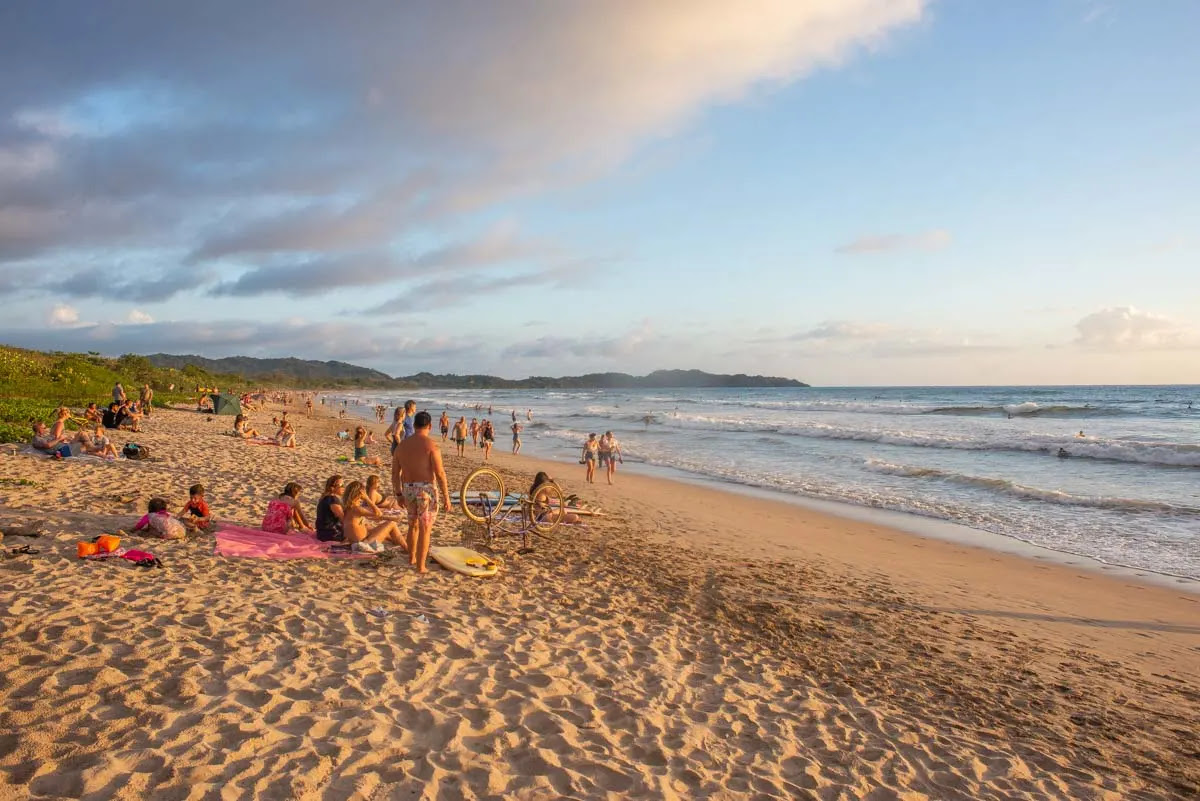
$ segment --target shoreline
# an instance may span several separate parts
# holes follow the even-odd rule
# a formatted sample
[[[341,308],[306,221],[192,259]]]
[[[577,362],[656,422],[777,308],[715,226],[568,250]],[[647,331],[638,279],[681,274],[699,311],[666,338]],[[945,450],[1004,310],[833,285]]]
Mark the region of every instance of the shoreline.
[[[747,496],[778,500],[838,517],[897,529],[914,536],[968,545],[990,551],[1019,556],[1037,562],[1047,559],[1069,567],[1082,567],[1100,575],[1116,575],[1154,585],[1181,589],[1200,595],[1200,577],[1128,564],[1029,541],[1018,536],[989,531],[942,518],[911,511],[868,506],[845,500],[829,499],[788,492],[774,488],[738,482],[667,465],[657,465],[628,459],[621,468],[635,474],[650,476]],[[535,435],[525,438],[525,455],[570,468],[574,463],[573,457],[544,453],[529,453],[530,444],[538,452],[543,444],[554,444],[556,452],[563,449],[562,443],[544,443]],[[350,417],[360,417],[367,422],[368,406],[352,406],[348,407]],[[498,437],[497,446],[507,448],[507,436]],[[500,414],[503,423],[507,422],[507,414]]]
[[[498,577],[479,581],[436,569],[420,577],[405,564],[372,560],[270,560],[215,557],[211,535],[175,542],[129,539],[163,558],[163,570],[75,559],[77,540],[132,523],[156,493],[178,508],[189,483],[202,480],[217,518],[254,526],[285,481],[300,481],[310,510],[328,474],[357,479],[387,470],[337,462],[352,449],[333,434],[356,418],[294,416],[299,448],[255,447],[223,434],[231,419],[167,410],[139,434],[113,433],[153,448],[151,461],[131,463],[0,455],[0,529],[24,521],[45,532],[30,543],[41,553],[0,560],[0,591],[13,600],[0,624],[7,645],[0,666],[0,797],[190,797],[225,788],[256,797],[319,799],[352,795],[488,797],[799,797],[983,799],[1107,798],[1175,799],[1200,792],[1191,734],[1200,722],[1200,599],[1180,590],[934,539],[789,503],[622,471],[614,486],[584,484],[582,467],[495,451],[490,462],[519,490],[539,467],[608,513],[534,542],[534,553],[518,554],[519,537],[497,540]],[[479,531],[458,512],[438,516],[434,542],[454,545]],[[461,458],[444,447],[451,488],[483,461],[477,448]],[[273,412],[251,413],[260,430]]]
[[[991,532],[940,518],[904,511],[866,506],[843,501],[825,499],[724,480],[672,467],[647,464],[630,460],[621,466],[621,470],[636,475],[708,488],[714,491],[776,501],[839,518],[886,527],[912,536],[969,546],[990,552],[998,552],[1032,561],[1051,560],[1060,565],[1085,568],[1100,575],[1119,576],[1152,585],[1173,588],[1200,595],[1200,578],[1109,562],[1090,556],[1034,543],[1012,536]],[[519,456],[572,469],[575,465],[570,459],[523,453]]]
[[[687,515],[687,509],[710,507],[725,510],[719,520],[738,534],[692,532],[686,544],[720,551],[733,545],[763,559],[785,559],[797,562],[816,559],[849,574],[882,575],[929,599],[961,601],[970,596],[984,596],[1000,614],[1023,615],[1057,629],[1083,648],[1091,637],[1072,628],[1094,628],[1104,618],[1116,621],[1144,615],[1180,632],[1200,635],[1200,595],[1192,583],[1150,581],[1129,571],[1086,563],[1000,551],[980,544],[912,532],[888,524],[882,515],[846,516],[841,509],[822,509],[768,492],[738,493],[705,481],[691,482],[639,474],[632,480],[618,472],[617,483],[609,487],[598,472],[598,483],[589,489],[582,476],[583,467],[537,457],[493,452],[492,464],[507,467],[519,465],[524,471],[548,470],[564,487],[603,507],[626,504],[646,516],[653,505],[670,499],[666,514]],[[1200,660],[1189,666],[1185,649],[1176,665],[1200,683]],[[1135,635],[1120,646],[1128,654],[1135,654],[1143,645]],[[1192,652],[1200,650],[1199,637]]]

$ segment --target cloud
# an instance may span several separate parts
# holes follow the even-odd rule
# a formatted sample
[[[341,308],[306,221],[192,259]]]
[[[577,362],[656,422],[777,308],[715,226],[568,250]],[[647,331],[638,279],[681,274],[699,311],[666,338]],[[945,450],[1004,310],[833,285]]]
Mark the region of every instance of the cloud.
[[[889,357],[960,356],[969,353],[999,352],[1010,350],[1010,346],[994,343],[990,335],[896,326],[890,324],[852,321],[827,321],[813,327],[784,336],[760,337],[749,342],[756,345],[769,345],[798,357],[841,355],[856,355],[883,358]]]
[[[338,256],[394,248],[402,237],[458,221],[463,213],[486,213],[504,202],[601,176],[649,142],[672,134],[709,109],[792,83],[820,68],[838,64],[922,17],[926,0],[750,0],[733,6],[724,0],[666,0],[639,4],[511,2],[500,5],[451,0],[437,3],[328,6],[267,0],[249,5],[220,0],[193,6],[112,0],[101,15],[77,13],[49,2],[6,20],[6,45],[0,56],[0,137],[0,230],[6,214],[37,224],[17,226],[21,237],[1,237],[0,260],[74,255],[96,246],[160,246],[200,261],[288,252]]]
[[[447,243],[407,257],[398,257],[386,252],[361,253],[323,256],[299,262],[286,262],[255,267],[235,279],[214,287],[211,294],[249,296],[272,292],[280,292],[294,296],[305,296],[339,288],[385,284],[404,278],[441,276],[428,287],[445,286],[462,295],[462,278],[447,275],[497,267],[529,259],[558,254],[558,249],[549,243],[521,236],[512,225],[498,225],[474,237]]]
[[[936,229],[912,235],[894,234],[870,235],[861,237],[836,248],[834,252],[850,255],[885,252],[908,251],[934,251],[944,249],[950,245],[952,238],[948,231],[941,229]]]
[[[79,322],[79,313],[77,309],[71,306],[64,304],[56,304],[47,315],[47,319],[50,325],[55,326],[72,326]]]
[[[152,316],[138,309],[132,309],[127,316],[127,321],[132,324],[143,325],[155,322]]]
[[[1131,306],[1105,308],[1085,316],[1075,324],[1078,334],[1073,343],[1080,347],[1096,350],[1144,350],[1190,348],[1200,348],[1200,330],[1183,324],[1166,317],[1141,311]]]
[[[545,336],[509,345],[500,354],[505,359],[540,360],[560,359],[567,357],[578,359],[618,361],[622,363],[634,354],[645,355],[643,352],[647,346],[658,344],[652,324],[647,320],[635,328],[619,336],[573,337]]]
[[[200,287],[212,279],[213,271],[205,269],[193,269],[189,271],[172,271],[156,274],[142,274],[130,267],[113,265],[80,270],[60,280],[44,280],[28,284],[26,288],[40,288],[55,295],[76,298],[90,298],[94,297],[116,300],[138,302],[160,302],[168,300],[180,293]]]

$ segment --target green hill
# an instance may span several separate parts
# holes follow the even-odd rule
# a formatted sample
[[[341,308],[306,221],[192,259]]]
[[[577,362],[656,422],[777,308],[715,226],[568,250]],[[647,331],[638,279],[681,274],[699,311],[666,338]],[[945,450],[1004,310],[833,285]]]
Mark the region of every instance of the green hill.
[[[339,361],[320,361],[291,358],[258,358],[238,356],[214,359],[193,355],[175,355],[156,353],[146,357],[153,365],[181,369],[190,364],[212,373],[234,374],[245,378],[267,381],[271,383],[317,385],[325,386],[340,385],[365,386],[390,383],[392,379],[386,374],[379,371]]]

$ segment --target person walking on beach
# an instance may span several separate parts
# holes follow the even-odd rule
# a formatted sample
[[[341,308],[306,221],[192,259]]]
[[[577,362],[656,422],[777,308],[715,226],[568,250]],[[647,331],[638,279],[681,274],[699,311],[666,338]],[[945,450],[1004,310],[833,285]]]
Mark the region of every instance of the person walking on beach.
[[[405,502],[409,521],[407,541],[411,564],[421,573],[427,573],[426,564],[430,546],[431,530],[437,515],[439,496],[447,510],[451,509],[448,486],[439,445],[429,436],[433,421],[427,411],[416,413],[414,421],[414,435],[402,441],[392,456],[392,480],[394,493]]]
[[[472,447],[478,447],[479,424],[478,423],[477,418],[472,418],[469,428],[469,432],[472,440]]]
[[[484,453],[484,463],[489,460],[491,450],[494,443],[494,430],[490,418],[483,421],[480,430],[481,443]]]
[[[527,409],[526,416],[527,421],[531,422],[532,420],[532,413],[531,409]]]
[[[454,426],[453,436],[457,449],[457,455],[461,457],[465,456],[465,443],[467,435],[467,426],[464,415]]]
[[[440,419],[440,430],[443,442],[447,441],[449,435],[450,425],[450,421],[446,410],[444,410]]]
[[[590,433],[588,440],[584,443],[582,453],[581,462],[586,465],[586,481],[589,483],[594,483],[594,477],[598,459],[599,447],[596,433]]]
[[[313,409],[314,407],[311,396],[306,401],[306,416],[311,418],[313,414]]]
[[[522,445],[520,437],[520,433],[523,429],[522,425],[514,420],[511,426],[512,434],[512,454],[518,454]]]
[[[606,474],[607,480],[610,485],[614,483],[614,479],[617,461],[622,461],[619,443],[611,431],[606,431],[600,440],[599,449],[600,464],[606,467]]]

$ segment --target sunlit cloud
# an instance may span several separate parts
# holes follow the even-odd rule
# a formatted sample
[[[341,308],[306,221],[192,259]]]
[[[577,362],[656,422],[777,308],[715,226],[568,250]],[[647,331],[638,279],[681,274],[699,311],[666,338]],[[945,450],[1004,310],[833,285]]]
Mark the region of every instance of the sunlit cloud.
[[[1078,334],[1073,344],[1086,349],[1107,351],[1200,348],[1200,329],[1179,322],[1167,317],[1139,310],[1131,306],[1105,308],[1085,316],[1075,324]]]

